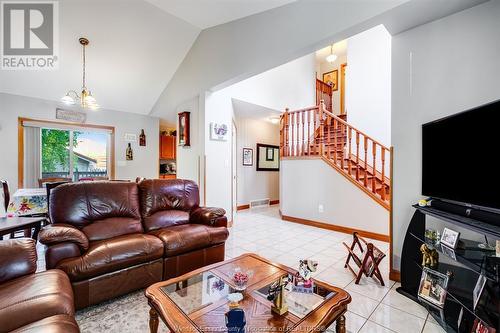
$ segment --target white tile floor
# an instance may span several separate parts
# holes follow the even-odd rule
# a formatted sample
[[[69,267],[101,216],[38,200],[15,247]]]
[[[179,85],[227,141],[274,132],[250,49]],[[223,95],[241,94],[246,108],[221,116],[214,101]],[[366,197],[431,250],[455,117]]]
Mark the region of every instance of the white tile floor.
[[[384,258],[381,264],[381,268],[386,286],[382,287],[370,278],[363,278],[358,286],[354,282],[354,277],[351,272],[344,268],[344,264],[347,254],[342,242],[350,243],[352,236],[341,233],[293,223],[280,220],[278,206],[273,207],[241,211],[237,214],[226,245],[226,258],[231,258],[247,252],[253,252],[269,259],[291,267],[297,267],[299,259],[309,258],[319,261],[319,266],[316,278],[348,291],[352,298],[346,318],[348,333],[399,332],[414,332],[419,333],[444,332],[432,319],[424,308],[400,294],[395,289],[399,285],[388,278],[389,257]],[[388,254],[388,243],[372,240],[374,244]],[[335,328],[331,327],[332,333]]]

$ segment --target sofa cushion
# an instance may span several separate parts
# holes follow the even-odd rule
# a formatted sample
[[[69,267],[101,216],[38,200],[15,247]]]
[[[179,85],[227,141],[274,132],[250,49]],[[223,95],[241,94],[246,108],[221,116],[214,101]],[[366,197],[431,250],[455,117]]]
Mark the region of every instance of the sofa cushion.
[[[188,224],[184,225],[179,225],[153,231],[149,233],[156,236],[163,241],[165,248],[165,255],[168,257],[177,255],[218,244],[224,243],[229,235],[227,228],[223,227],[209,227],[204,225],[192,224]]]
[[[10,333],[79,333],[80,331],[78,325],[75,320],[72,316],[62,314],[49,317],[36,321],[13,331]]]
[[[184,180],[144,179],[139,184],[139,193],[140,197],[141,213],[145,230],[149,231],[183,223],[190,218],[185,215],[177,212],[189,212],[193,209],[199,207],[199,196],[198,187],[195,182],[188,180]],[[158,214],[156,213],[170,210],[177,211],[168,215]]]
[[[51,222],[55,224],[65,223],[76,227],[84,232],[90,241],[95,241],[127,234],[143,232],[139,207],[139,197],[137,184],[131,182],[117,181],[97,181],[93,182],[79,182],[62,184],[52,190],[50,196],[50,214]]]
[[[115,271],[151,261],[161,258],[163,254],[163,244],[159,239],[151,235],[139,234],[121,236],[101,241],[91,242],[88,251],[80,257],[65,259],[58,263],[56,267],[67,273],[72,282],[84,280]]]
[[[35,248],[36,240],[25,238],[20,239],[16,239],[2,240],[0,243],[0,283],[28,274],[35,273],[37,266],[36,264],[37,260],[36,246]]]
[[[0,285],[0,327],[2,331],[10,331],[29,324],[35,321],[59,314],[74,315],[73,291],[68,278],[66,274],[59,270],[50,270],[40,273],[27,275],[7,282]]]

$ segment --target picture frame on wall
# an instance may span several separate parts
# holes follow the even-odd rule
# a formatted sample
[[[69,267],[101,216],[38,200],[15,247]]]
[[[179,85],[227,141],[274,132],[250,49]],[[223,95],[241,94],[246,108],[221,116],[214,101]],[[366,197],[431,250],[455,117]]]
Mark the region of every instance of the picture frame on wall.
[[[446,228],[444,228],[440,241],[443,245],[447,246],[453,249],[455,249],[459,239],[460,233],[456,231]]]
[[[179,113],[178,116],[178,145],[181,146],[190,146],[190,112],[184,111],[186,112]]]
[[[335,70],[324,73],[323,72],[322,81],[326,83],[332,87],[332,91],[337,91],[338,89],[338,70]]]
[[[256,163],[257,171],[279,171],[279,166],[280,162],[279,157],[279,146],[259,143],[257,143],[257,148]],[[271,157],[273,158],[271,160],[267,159]],[[270,149],[273,152],[269,152]]]
[[[445,302],[449,277],[445,274],[433,270],[426,267],[425,266],[422,272],[421,279],[418,291],[418,297],[443,309]]]
[[[253,164],[253,149],[251,148],[243,148],[243,166],[252,166]]]

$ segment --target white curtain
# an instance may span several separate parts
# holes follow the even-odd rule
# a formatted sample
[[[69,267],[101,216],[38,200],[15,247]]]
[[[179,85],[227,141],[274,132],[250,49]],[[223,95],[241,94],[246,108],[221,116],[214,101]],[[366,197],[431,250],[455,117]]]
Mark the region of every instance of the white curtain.
[[[40,143],[41,137],[41,131],[39,127],[24,127],[24,181],[23,188],[38,188],[38,180],[41,175],[41,147]]]

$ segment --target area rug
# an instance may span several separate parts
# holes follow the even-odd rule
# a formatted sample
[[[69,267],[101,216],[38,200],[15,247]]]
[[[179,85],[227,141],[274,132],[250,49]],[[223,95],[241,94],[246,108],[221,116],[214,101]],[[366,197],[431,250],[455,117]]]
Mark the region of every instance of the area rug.
[[[76,319],[82,333],[98,333],[102,332],[111,333],[149,333],[149,306],[142,290],[99,304],[76,312]],[[159,332],[164,333],[169,332],[165,325],[160,320]]]

